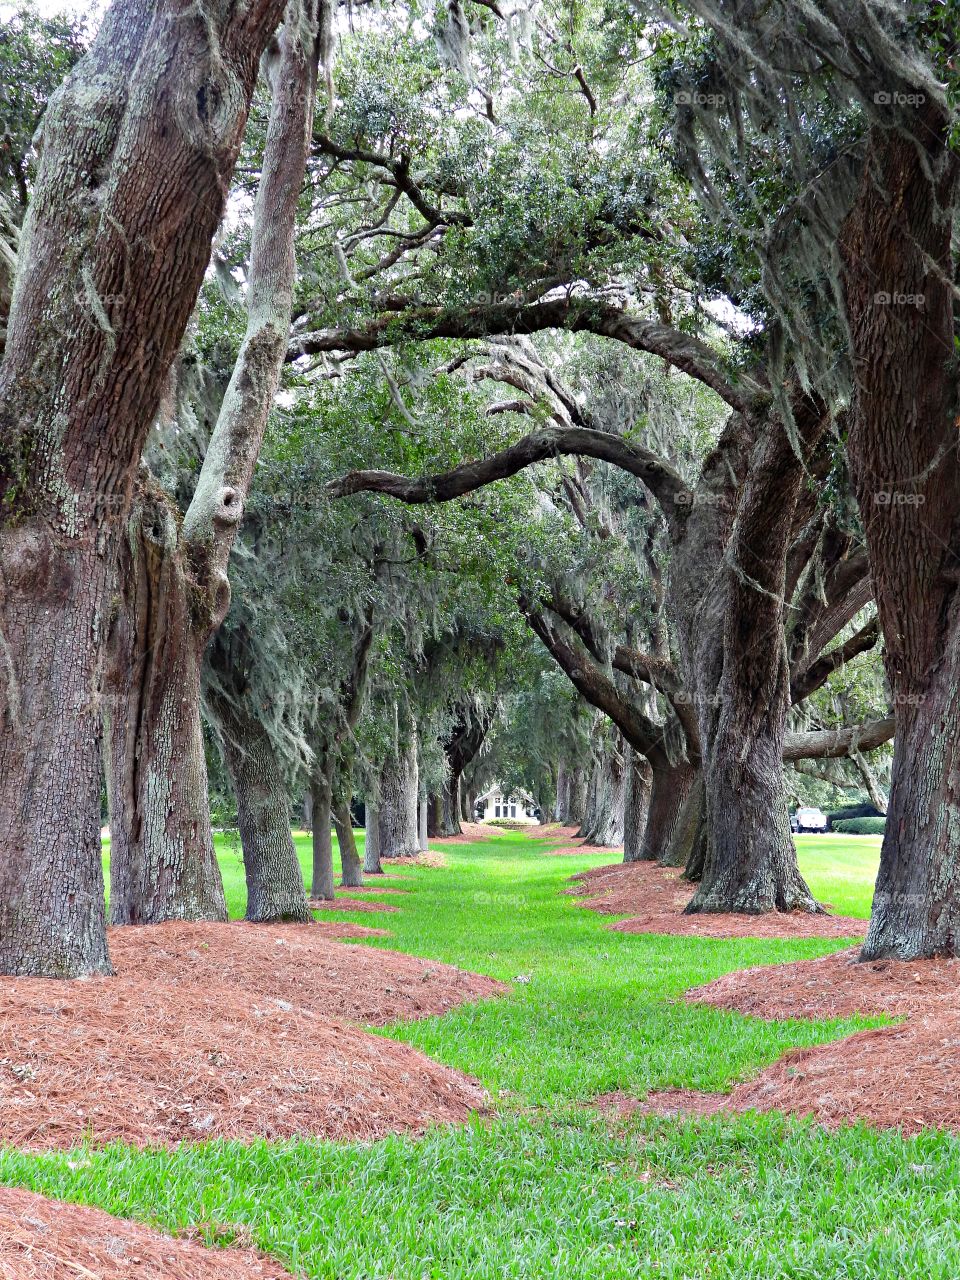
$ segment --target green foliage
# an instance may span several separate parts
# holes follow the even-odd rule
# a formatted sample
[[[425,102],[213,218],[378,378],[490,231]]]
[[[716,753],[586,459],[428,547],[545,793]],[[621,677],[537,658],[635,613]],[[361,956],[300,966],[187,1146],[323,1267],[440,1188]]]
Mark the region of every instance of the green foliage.
[[[836,820],[831,820],[831,829],[841,834],[860,835],[881,835],[885,832],[886,822],[885,817],[862,817]]]
[[[0,194],[22,216],[27,206],[36,160],[33,140],[49,98],[81,55],[86,43],[85,21],[67,13],[49,15],[31,3],[23,3],[4,19],[0,32]]]

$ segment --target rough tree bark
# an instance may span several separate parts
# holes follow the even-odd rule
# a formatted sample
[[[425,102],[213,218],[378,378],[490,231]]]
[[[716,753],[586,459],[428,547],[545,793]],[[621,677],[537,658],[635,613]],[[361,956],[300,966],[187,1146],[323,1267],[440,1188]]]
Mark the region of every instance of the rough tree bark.
[[[281,0],[250,0],[203,13],[170,3],[128,0],[111,6],[89,51],[52,99],[42,125],[43,143],[34,193],[21,238],[0,383],[0,843],[5,851],[0,878],[0,971],[65,977],[109,970],[99,832],[102,664],[119,527],[127,512],[139,457],[202,281],[243,132],[261,52],[281,15]]]
[[[651,782],[647,818],[637,855],[637,859],[657,861],[663,865],[684,865],[677,837],[682,814],[698,771],[697,767],[685,761],[670,762],[662,751],[652,753],[651,766]]]
[[[379,858],[415,857],[419,849],[417,814],[418,789],[417,750],[416,729],[411,723],[401,726],[400,740],[395,751],[384,760],[379,783]]]
[[[380,824],[378,808],[368,802],[366,806],[366,824],[365,853],[362,870],[364,874],[384,874],[380,859]]]
[[[591,780],[587,814],[579,833],[588,844],[611,847],[624,843],[624,818],[626,787],[625,743],[622,738],[616,743],[607,741],[605,736],[596,754]]]
[[[176,540],[177,518],[169,499],[148,482],[139,486],[118,561],[117,586],[120,603],[109,635],[104,719],[111,836],[110,920],[116,924],[153,924],[169,918],[226,920],[227,912],[210,826],[205,755],[199,710],[201,654],[194,643],[193,598],[179,558],[168,554]]]
[[[200,739],[199,672],[206,646],[227,613],[230,597],[227,568],[283,360],[290,317],[295,268],[293,238],[297,202],[309,147],[317,73],[317,0],[297,1],[290,6],[284,27],[266,59],[272,97],[262,171],[255,204],[246,302],[247,328],[207,451],[196,489],[180,530],[178,521],[168,522],[163,542],[152,539],[167,563],[143,559],[144,569],[181,587],[188,607],[172,608],[169,619],[148,617],[137,605],[137,583],[123,591],[115,630],[131,633],[127,643],[151,681],[151,699],[139,696],[144,718],[136,748],[139,767],[126,775],[142,787],[112,819],[112,828],[132,819],[112,851],[111,880],[123,892],[114,918],[121,923],[136,918],[135,894],[141,891],[152,909],[142,917],[150,923],[169,918],[223,918],[222,896],[209,831],[190,842],[155,804],[148,788],[177,792],[184,824],[193,824],[207,801],[204,770],[179,771],[162,744],[169,738],[191,745]],[[161,628],[170,625],[169,643],[159,652],[151,646],[152,636],[137,634],[137,625],[152,623]],[[141,528],[132,521],[128,540],[135,547],[151,540],[140,509]],[[166,723],[153,727],[145,717],[166,709]],[[110,794],[122,794],[122,778],[114,778]],[[146,595],[156,609],[172,601]],[[123,756],[111,757],[122,767]],[[200,866],[190,864],[195,852]]]
[[[855,389],[847,451],[866,533],[880,622],[885,640],[885,666],[895,701],[897,725],[886,826],[864,960],[888,956],[902,959],[957,954],[960,943],[960,525],[960,472],[956,441],[956,391],[952,240],[960,161],[946,139],[947,123],[923,95],[903,131],[873,129],[858,197],[842,234],[843,284],[854,357]]]
[[[702,879],[687,912],[759,913],[775,910],[821,910],[801,877],[790,832],[783,757],[790,698],[790,672],[783,626],[788,557],[804,466],[786,426],[771,417],[759,428],[720,569],[709,585],[696,613],[684,618],[687,657],[694,676],[707,814],[707,849]],[[826,427],[821,407],[815,403],[799,405],[796,431],[809,450]]]
[[[241,695],[228,706],[221,704],[216,711],[227,766],[237,801],[247,893],[246,919],[253,922],[311,921],[300,864],[291,834],[286,780],[272,741],[251,707],[247,706]]]
[[[359,857],[350,808],[350,797],[342,794],[337,800],[333,810],[340,852],[342,873],[341,882],[343,887],[363,887],[363,873],[382,874],[375,840],[373,858],[375,866],[367,865],[370,858],[370,831],[368,827],[366,851],[367,858],[362,865]]]
[[[645,757],[628,747],[626,752],[627,758],[627,775],[624,806],[624,862],[639,861],[642,855],[643,841],[651,795],[651,768]]]

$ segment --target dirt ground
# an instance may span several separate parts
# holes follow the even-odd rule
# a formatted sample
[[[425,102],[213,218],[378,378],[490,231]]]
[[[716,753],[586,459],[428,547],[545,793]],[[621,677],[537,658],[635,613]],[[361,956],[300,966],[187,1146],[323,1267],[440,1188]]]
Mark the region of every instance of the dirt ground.
[[[96,1209],[54,1201],[25,1190],[0,1187],[0,1280],[147,1280],[291,1280],[286,1270],[248,1249],[220,1249],[170,1237],[136,1223],[118,1219]]]
[[[420,1132],[434,1123],[461,1121],[484,1106],[483,1092],[475,1080],[436,1064],[406,1045],[368,1034],[353,1025],[427,1016],[503,990],[501,984],[438,963],[336,942],[319,926],[269,926],[171,923],[159,926],[110,930],[110,945],[117,976],[66,984],[40,979],[0,979],[0,1142],[33,1149],[70,1147],[87,1138],[96,1145],[117,1139],[140,1145],[217,1137],[279,1139],[296,1136],[372,1139],[397,1131]]]
[[[858,962],[856,948],[819,959],[739,970],[687,993],[686,999],[769,1019],[886,1015],[906,1018],[903,1024],[864,1031],[832,1043],[792,1052],[726,1096],[686,1090],[660,1090],[639,1101],[617,1092],[596,1100],[602,1110],[615,1113],[712,1114],[718,1111],[773,1110],[811,1116],[829,1128],[862,1119],[876,1127],[898,1129],[910,1136],[929,1126],[960,1132],[960,1091],[957,1086],[957,1063],[960,1044],[960,960]]]
[[[662,867],[649,861],[600,867],[571,876],[575,886],[569,892],[582,898],[582,905],[602,914],[631,916],[610,926],[613,931],[721,938],[742,937],[761,938],[823,937],[828,938],[855,938],[864,936],[867,921],[828,914],[813,915],[801,912],[747,916],[732,914],[703,914],[688,916],[682,914],[694,891],[694,886],[682,880],[679,869]]]

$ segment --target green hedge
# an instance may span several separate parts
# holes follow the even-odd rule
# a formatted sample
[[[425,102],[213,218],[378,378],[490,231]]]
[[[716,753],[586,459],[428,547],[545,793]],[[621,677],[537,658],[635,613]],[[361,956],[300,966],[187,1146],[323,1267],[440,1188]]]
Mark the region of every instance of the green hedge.
[[[883,835],[885,828],[885,817],[863,817],[851,819],[841,819],[832,823],[833,831],[844,834]]]

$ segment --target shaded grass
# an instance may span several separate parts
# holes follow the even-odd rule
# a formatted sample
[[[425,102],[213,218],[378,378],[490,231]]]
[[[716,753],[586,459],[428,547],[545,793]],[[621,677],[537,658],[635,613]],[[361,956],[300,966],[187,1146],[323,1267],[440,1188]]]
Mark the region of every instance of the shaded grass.
[[[408,867],[399,914],[324,914],[388,928],[393,936],[369,943],[455,963],[513,983],[509,996],[385,1031],[481,1078],[501,1112],[499,1119],[369,1145],[209,1143],[166,1153],[115,1147],[48,1157],[0,1152],[0,1178],[226,1243],[239,1231],[304,1276],[344,1278],[647,1277],[954,1277],[960,1270],[960,1142],[947,1134],[924,1134],[910,1141],[858,1127],[830,1134],[798,1121],[754,1115],[671,1121],[639,1118],[612,1127],[581,1103],[599,1091],[681,1085],[722,1089],[790,1048],[834,1038],[862,1022],[765,1022],[676,1002],[684,989],[735,968],[825,954],[843,944],[825,940],[718,940],[618,934],[560,892],[571,873],[611,857],[544,858],[546,843],[505,832],[481,844],[447,846],[447,869]],[[817,893],[848,915],[867,914],[876,844],[844,837],[804,837],[801,861]],[[243,886],[238,851],[218,840],[230,912],[243,913]],[[297,844],[306,867],[310,841]]]

